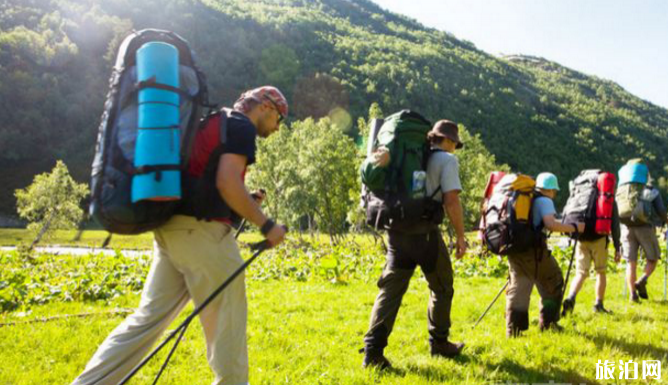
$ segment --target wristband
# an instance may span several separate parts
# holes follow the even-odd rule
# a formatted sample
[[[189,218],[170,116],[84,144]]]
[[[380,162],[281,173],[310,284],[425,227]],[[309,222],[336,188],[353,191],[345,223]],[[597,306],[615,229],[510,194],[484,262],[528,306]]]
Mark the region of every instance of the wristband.
[[[260,230],[262,234],[262,235],[266,237],[268,233],[272,230],[275,225],[275,222],[271,219],[267,219],[267,221],[261,226]]]

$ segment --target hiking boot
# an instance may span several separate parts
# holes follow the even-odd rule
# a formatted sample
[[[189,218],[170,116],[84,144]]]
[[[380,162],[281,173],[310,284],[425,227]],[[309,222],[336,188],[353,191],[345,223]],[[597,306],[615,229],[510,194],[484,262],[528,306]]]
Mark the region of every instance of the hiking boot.
[[[637,293],[640,298],[644,299],[648,299],[647,287],[647,282],[646,280],[643,280],[636,282],[634,286]]]
[[[564,328],[562,326],[555,322],[553,322],[546,326],[545,325],[541,323],[539,326],[541,332],[543,332],[547,330],[551,330],[555,332],[563,332]]]
[[[440,356],[449,358],[453,358],[459,355],[463,349],[465,345],[464,343],[453,343],[448,341],[442,342],[437,342],[433,341],[435,342],[431,342],[431,356]]]
[[[631,302],[636,303],[641,303],[640,299],[637,293],[634,291],[631,295],[630,300]]]
[[[612,314],[612,311],[608,310],[604,308],[603,303],[596,303],[593,308],[593,309],[595,313]]]
[[[384,356],[382,349],[368,349],[366,348],[359,351],[365,353],[362,365],[363,368],[377,368],[380,370],[384,370],[392,368],[390,361]]]
[[[572,313],[574,309],[575,303],[575,298],[567,298],[563,301],[562,310],[562,314],[561,312],[562,317],[565,317],[568,313]]]

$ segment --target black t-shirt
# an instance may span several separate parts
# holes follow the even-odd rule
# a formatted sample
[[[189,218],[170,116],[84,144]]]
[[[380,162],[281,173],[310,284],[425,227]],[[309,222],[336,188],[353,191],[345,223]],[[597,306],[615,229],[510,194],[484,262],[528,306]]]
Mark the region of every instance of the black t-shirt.
[[[255,160],[256,144],[255,140],[257,135],[257,129],[249,119],[243,114],[237,111],[232,111],[228,117],[227,126],[227,142],[223,150],[223,154],[228,153],[242,155],[247,157],[247,166],[253,164]]]

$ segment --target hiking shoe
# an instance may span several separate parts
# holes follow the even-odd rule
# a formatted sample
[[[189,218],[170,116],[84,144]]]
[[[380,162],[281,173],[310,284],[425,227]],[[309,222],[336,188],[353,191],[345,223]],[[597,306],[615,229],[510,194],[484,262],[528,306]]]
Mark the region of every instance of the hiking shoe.
[[[546,326],[541,323],[539,326],[541,332],[543,332],[547,330],[551,330],[555,332],[563,332],[564,330],[564,328],[562,326],[555,322],[553,322]]]
[[[608,310],[604,308],[603,303],[596,303],[593,308],[593,309],[595,313],[612,314],[612,311]]]
[[[384,370],[392,368],[390,361],[385,357],[382,350],[370,349],[363,349],[360,351],[365,353],[362,365],[363,368],[376,368],[380,370]]]
[[[562,314],[561,312],[562,317],[566,316],[568,313],[572,313],[574,309],[575,303],[575,299],[573,298],[567,298],[563,301],[562,310]]]
[[[449,358],[453,358],[460,355],[465,345],[464,343],[454,343],[447,341],[443,342],[431,342],[431,356],[440,356]]]
[[[648,281],[644,280],[642,281],[636,282],[634,286],[636,291],[637,291],[639,297],[643,299],[648,299],[648,295],[646,285],[647,287],[647,282]]]
[[[640,299],[637,293],[634,291],[631,295],[630,300],[631,302],[636,303],[641,303]]]

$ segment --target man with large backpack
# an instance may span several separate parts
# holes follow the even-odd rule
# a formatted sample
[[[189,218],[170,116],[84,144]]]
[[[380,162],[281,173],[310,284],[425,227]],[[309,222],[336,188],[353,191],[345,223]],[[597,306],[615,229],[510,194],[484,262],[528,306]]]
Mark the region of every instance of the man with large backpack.
[[[603,305],[606,287],[606,271],[607,267],[609,235],[612,235],[615,251],[615,262],[619,262],[621,256],[620,225],[618,210],[614,195],[616,180],[614,174],[597,170],[583,170],[576,179],[571,182],[569,198],[564,209],[564,223],[583,221],[586,225],[583,233],[579,235],[576,254],[576,277],[571,285],[569,294],[563,303],[562,316],[573,311],[576,297],[588,275],[593,261],[597,278],[596,285],[596,301],[593,310],[598,313],[611,313]]]
[[[116,384],[135,367],[164,331],[191,299],[198,306],[228,277],[243,263],[232,229],[242,217],[259,227],[271,246],[281,244],[286,230],[267,217],[243,184],[246,168],[255,162],[255,140],[257,136],[265,138],[278,130],[280,121],[288,114],[288,102],[278,89],[267,85],[243,93],[231,110],[224,109],[208,118],[196,136],[192,156],[185,178],[185,204],[168,222],[155,230],[154,257],[142,294],[139,306],[134,313],[126,318],[106,339],[73,384]],[[246,335],[247,307],[243,274],[238,277],[199,314],[206,340],[208,362],[215,375],[214,384],[242,385],[248,383],[248,363]]]
[[[545,172],[538,175],[536,182],[536,196],[532,199],[530,212],[531,228],[535,235],[534,239],[529,246],[509,253],[508,257],[510,280],[507,292],[506,315],[507,337],[516,337],[529,328],[529,321],[528,313],[532,289],[535,284],[542,299],[540,310],[540,327],[541,331],[549,329],[561,329],[558,323],[564,281],[562,272],[557,262],[548,249],[546,231],[566,233],[575,233],[584,231],[584,223],[580,222],[573,224],[563,224],[556,220],[555,216],[556,212],[553,201],[559,189],[557,178],[554,174]]]
[[[435,201],[435,210],[442,212],[424,219],[423,206],[397,203],[389,203],[388,246],[387,261],[378,283],[379,291],[372,311],[369,329],[364,338],[365,344],[363,366],[385,368],[392,366],[383,353],[386,346],[403,298],[416,267],[420,266],[429,285],[430,295],[428,315],[431,352],[432,356],[454,357],[460,354],[465,344],[449,342],[451,304],[454,292],[451,260],[438,226],[443,218],[443,208],[448,215],[457,235],[456,259],[462,258],[467,248],[463,223],[463,212],[459,197],[462,188],[459,177],[459,168],[457,159],[453,154],[455,150],[464,146],[459,138],[457,124],[443,119],[436,123],[430,131],[425,119],[410,112],[403,112],[388,118],[385,124],[390,125],[398,118],[400,127],[404,121],[415,125],[405,130],[416,134],[418,153],[421,146],[425,146],[427,162],[422,161],[424,171],[416,170],[409,173],[408,180],[412,179],[413,192],[424,189],[421,196],[429,201]],[[369,160],[376,167],[387,169],[388,173],[410,155],[398,151],[389,151],[395,148],[411,148],[409,144],[392,142],[387,148],[378,150]],[[413,216],[415,210],[419,210],[417,214],[423,217],[422,223],[410,222],[409,217]],[[379,134],[380,141],[387,137],[384,125]],[[381,222],[371,214],[370,223]],[[404,224],[398,215],[403,215],[409,225]],[[385,195],[385,201],[392,201],[392,197]],[[420,131],[418,127],[426,127],[426,131]],[[392,190],[388,185],[386,191]]]
[[[642,299],[648,299],[647,284],[649,278],[657,266],[661,253],[655,227],[662,227],[667,221],[666,209],[659,191],[653,185],[646,165],[638,159],[631,159],[619,171],[619,185],[616,196],[621,224],[621,236],[623,256],[627,263],[626,279],[631,301],[638,302]],[[640,248],[644,251],[646,262],[643,276],[636,281],[638,253]]]

